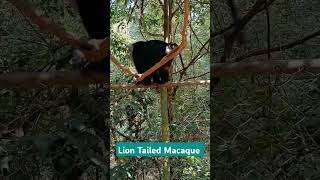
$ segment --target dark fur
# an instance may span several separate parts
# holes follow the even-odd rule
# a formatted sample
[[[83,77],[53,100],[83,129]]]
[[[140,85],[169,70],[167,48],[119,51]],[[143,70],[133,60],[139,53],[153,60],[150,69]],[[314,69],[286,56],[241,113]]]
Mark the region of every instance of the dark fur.
[[[103,0],[76,0],[81,18],[84,25],[91,39],[102,39],[108,37],[110,34],[110,26],[108,8],[109,10],[109,1]]]
[[[149,69],[154,65],[160,61],[163,57],[169,53],[170,52],[166,50],[171,50],[178,46],[177,45],[173,43],[167,43],[163,41],[157,40],[152,40],[148,41],[140,41],[133,44],[129,47],[129,53],[130,57],[134,64],[139,74],[143,73]],[[161,84],[165,83],[169,81],[169,72],[172,60],[172,59],[157,70],[140,82],[139,83],[146,85],[153,83]]]
[[[76,0],[76,1],[81,18],[85,28],[88,33],[90,39],[103,39],[109,36],[110,34],[110,28],[109,11],[108,13],[109,7],[109,1],[105,0]],[[89,63],[84,67],[83,71],[86,72],[94,71],[95,72],[104,72],[108,74],[109,74],[110,70],[109,56],[106,57],[106,58],[98,62],[93,63]]]

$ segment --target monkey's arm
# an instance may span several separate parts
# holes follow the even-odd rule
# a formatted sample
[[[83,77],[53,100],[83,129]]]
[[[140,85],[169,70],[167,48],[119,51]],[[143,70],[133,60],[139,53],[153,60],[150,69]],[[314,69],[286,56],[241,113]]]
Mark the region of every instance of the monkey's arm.
[[[82,22],[89,36],[89,41],[87,42],[93,46],[89,49],[74,50],[77,52],[74,54],[78,55],[75,60],[79,62],[84,61],[82,60],[88,61],[84,68],[85,71],[97,71],[97,69],[101,69],[101,71],[108,72],[109,70],[109,55],[108,57],[109,51],[109,41],[110,29],[109,25],[110,25],[108,9],[109,7],[109,1],[103,0],[75,0],[79,14],[82,20]],[[81,53],[86,54],[84,59]]]

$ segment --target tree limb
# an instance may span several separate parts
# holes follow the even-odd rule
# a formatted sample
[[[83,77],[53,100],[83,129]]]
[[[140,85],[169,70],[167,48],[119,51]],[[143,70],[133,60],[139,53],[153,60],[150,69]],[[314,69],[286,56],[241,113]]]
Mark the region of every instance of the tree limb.
[[[211,78],[226,76],[252,75],[256,75],[277,74],[291,74],[299,72],[300,73],[310,72],[311,73],[320,73],[320,59],[302,59],[300,60],[289,60],[267,61],[258,61],[246,63],[239,62],[233,63],[215,63],[210,66]]]
[[[64,87],[77,86],[84,86],[89,84],[93,84],[108,83],[108,76],[104,73],[92,72],[72,71],[74,72],[60,71],[56,71],[54,72],[20,72],[6,73],[0,74],[0,88],[33,88],[40,87],[44,88],[50,86],[60,86]]]
[[[70,34],[66,32],[64,28],[57,24],[52,22],[35,11],[34,9],[27,1],[23,0],[6,0],[8,1],[12,4],[25,16],[29,18],[31,22],[38,26],[41,32],[46,33],[48,33],[56,36],[60,39],[64,41],[74,47],[80,47],[86,49],[90,49],[91,45],[84,41],[82,41]]]
[[[95,83],[99,84],[108,82],[108,76],[103,73],[91,72],[85,73],[79,71],[75,72],[57,71],[55,72],[21,72],[0,74],[0,88],[31,88],[53,86],[53,85],[65,87],[86,85],[90,83]],[[254,75],[277,74],[284,74],[303,73],[307,72],[312,73],[320,73],[320,59],[304,59],[300,60],[289,60],[267,61],[258,61],[247,63],[238,62],[234,63],[215,63],[210,66],[211,74],[211,78],[225,76]],[[152,85],[146,86],[133,84],[111,85],[111,89],[124,89],[141,88],[175,86],[195,85],[206,84],[210,82],[206,80],[193,80],[191,81],[171,82],[160,85]]]
[[[92,45],[85,41],[81,40],[80,39],[65,31],[65,29],[61,26],[40,15],[38,12],[37,14],[35,10],[27,1],[23,0],[6,0],[8,1],[16,7],[25,17],[29,18],[31,22],[38,26],[40,31],[44,33],[48,33],[56,36],[61,40],[67,43],[72,47],[81,49],[85,55],[86,59],[91,62],[96,62],[101,60],[105,57],[106,57],[109,52],[109,38],[106,38],[101,42],[99,50],[98,50]]]
[[[298,45],[302,44],[307,41],[317,36],[320,36],[320,30],[317,31],[311,34],[306,36],[301,39],[296,40],[285,45],[280,46],[271,48],[269,50],[267,49],[262,49],[251,51],[246,54],[240,56],[236,58],[235,59],[234,61],[238,62],[250,57],[252,57],[269,53],[275,52],[292,48]]]
[[[138,84],[140,85],[134,84],[112,84],[110,89],[130,89],[147,88],[151,88],[168,87],[186,86],[202,85],[205,84],[209,84],[210,82],[210,80],[190,80],[186,81],[181,81],[173,82],[169,82],[162,84],[156,84],[146,85]]]

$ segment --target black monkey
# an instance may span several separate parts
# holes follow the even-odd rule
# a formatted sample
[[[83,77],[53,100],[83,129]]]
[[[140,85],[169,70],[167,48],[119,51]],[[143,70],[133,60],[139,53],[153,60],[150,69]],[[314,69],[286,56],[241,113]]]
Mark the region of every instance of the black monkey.
[[[105,0],[75,0],[78,7],[78,10],[82,20],[82,22],[89,36],[89,43],[93,45],[93,48],[99,48],[99,44],[102,40],[110,35],[110,31],[109,6],[109,1]],[[83,152],[80,152],[80,149],[74,148],[77,144],[70,145],[70,142],[66,142],[68,138],[58,138],[60,139],[53,143],[56,147],[53,148],[54,153],[58,155],[52,158],[52,162],[55,170],[61,174],[61,179],[72,180],[78,180],[90,164],[86,163],[81,163],[83,159],[88,160],[87,158],[82,157]],[[89,72],[97,72],[109,73],[109,56],[108,56],[95,63],[87,62],[87,63],[83,70],[84,73]],[[94,116],[90,114],[90,117],[96,117],[89,121],[91,127],[93,127],[97,134],[102,134],[101,132],[105,132],[106,128],[105,125],[105,121],[101,121],[101,116],[106,117],[101,114],[97,116],[97,114],[93,112]],[[79,50],[74,50],[74,60],[79,61],[85,60],[83,53]],[[89,136],[78,130],[72,129],[68,135],[72,136],[72,134],[76,135],[80,135]],[[79,95],[79,90],[77,88],[73,88],[70,90],[71,94],[71,98]],[[102,153],[97,151],[99,150],[95,147],[87,147],[96,155],[101,155]],[[69,105],[78,107],[78,102],[73,102]],[[103,134],[106,138],[108,141],[108,135]],[[87,110],[89,108],[83,107]],[[84,50],[90,50],[89,48]],[[103,165],[99,161],[100,165]],[[81,101],[78,97],[76,98]]]
[[[149,69],[154,65],[159,62],[162,58],[168,54],[176,47],[177,47],[177,44],[173,43],[167,43],[163,41],[157,40],[151,40],[149,41],[140,41],[132,44],[128,46],[128,51],[130,58],[133,62],[138,72],[138,73],[142,74],[143,73]],[[169,81],[169,75],[170,67],[172,62],[172,58],[171,60],[141,81],[137,83],[140,83],[146,85],[153,83],[161,84],[165,83]]]
[[[90,38],[95,39],[101,39],[105,38],[110,35],[109,26],[110,22],[109,21],[109,15],[108,11],[109,7],[109,1],[103,0],[76,0],[76,1],[80,15],[82,19],[82,21],[88,33]]]
[[[99,48],[99,44],[102,40],[110,35],[110,31],[109,8],[109,1],[105,0],[76,0],[76,5],[77,3],[79,13],[81,17],[83,24],[88,34],[90,39],[89,43],[95,46],[95,48]],[[87,63],[83,70],[85,71],[97,71],[102,72],[109,73],[110,69],[109,58],[109,54],[107,57],[100,61],[93,63]],[[78,53],[81,51],[75,51],[74,57],[80,59],[84,59],[84,55]],[[78,61],[80,60],[75,60]]]

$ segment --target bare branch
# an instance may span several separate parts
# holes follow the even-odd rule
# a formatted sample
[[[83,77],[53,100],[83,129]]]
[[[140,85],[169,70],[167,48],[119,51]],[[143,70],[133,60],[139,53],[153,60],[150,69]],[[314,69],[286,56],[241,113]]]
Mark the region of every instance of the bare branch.
[[[259,1],[259,5],[257,2],[256,3],[250,11],[242,18],[241,17],[240,23],[241,21],[241,26],[243,26],[244,27],[254,16],[258,14],[265,9],[263,8],[265,7],[261,8],[256,8],[256,6],[261,6],[262,1]],[[211,38],[215,37],[219,35],[221,35],[225,33],[234,27],[235,24],[232,24],[227,27],[219,31],[213,32]],[[276,0],[270,0],[267,5],[266,7],[268,7]]]
[[[0,88],[29,88],[53,86],[53,85],[66,87],[71,86],[80,86],[90,84],[96,84],[107,83],[108,77],[105,73],[89,72],[86,73],[78,71],[74,72],[57,71],[55,72],[21,72],[0,74]],[[305,60],[295,60],[263,61],[259,61],[248,63],[243,63],[239,62],[235,63],[218,63],[212,64],[210,68],[211,72],[211,78],[225,76],[248,75],[257,74],[255,75],[274,74],[290,74],[299,72],[300,73],[320,73],[320,59],[307,59]],[[207,84],[211,82],[207,80],[193,80],[189,81],[171,82],[159,85],[150,85],[148,86],[131,84],[117,85],[111,85],[111,89],[124,89],[158,87],[183,86]]]
[[[44,88],[50,86],[60,86],[64,87],[77,86],[82,86],[90,84],[94,84],[107,83],[109,77],[105,73],[93,72],[86,72],[76,71],[72,72],[62,71],[56,71],[54,72],[20,72],[8,73],[0,74],[0,88],[33,88],[40,87]]]
[[[280,46],[271,48],[269,50],[267,49],[261,49],[249,52],[246,54],[240,56],[236,58],[235,59],[234,61],[238,62],[250,57],[252,57],[269,53],[277,52],[283,50],[289,49],[301,44],[302,44],[307,41],[317,36],[320,36],[320,30],[304,37],[301,39],[296,40],[293,42],[289,43],[285,45]]]
[[[188,81],[183,81],[173,82],[169,82],[162,84],[158,84],[144,85],[138,84],[140,85],[134,84],[115,84],[111,85],[111,89],[129,89],[146,88],[151,88],[168,87],[185,86],[201,85],[205,84],[209,84],[210,82],[210,80],[190,80]]]
[[[72,47],[81,49],[85,55],[86,59],[91,62],[96,62],[101,60],[105,57],[107,56],[109,49],[109,38],[105,38],[100,45],[99,51],[95,49],[92,45],[85,41],[81,40],[80,39],[65,31],[65,29],[61,26],[40,15],[35,10],[27,1],[23,0],[7,0],[16,7],[25,17],[29,18],[31,22],[38,26],[40,31],[46,33],[57,36],[59,39],[67,43],[72,46]]]
[[[39,15],[27,1],[23,0],[7,0],[12,4],[25,16],[29,18],[31,22],[37,25],[41,31],[45,33],[49,33],[58,37],[62,40],[75,47],[81,47],[85,49],[90,49],[91,45],[84,41],[82,41],[78,39],[72,35],[66,32],[64,28],[55,23],[52,22],[44,17]]]
[[[116,67],[117,67],[122,71],[129,76],[130,76],[134,77],[138,75],[134,73],[128,68],[127,68],[120,63],[115,57],[111,55],[110,58],[112,62],[113,62]]]
[[[278,74],[290,74],[298,72],[303,73],[301,72],[320,73],[320,59],[306,59],[304,60],[289,60],[267,61],[258,61],[246,63],[237,62],[235,63],[215,63],[210,66],[211,78],[226,76],[250,75]]]

